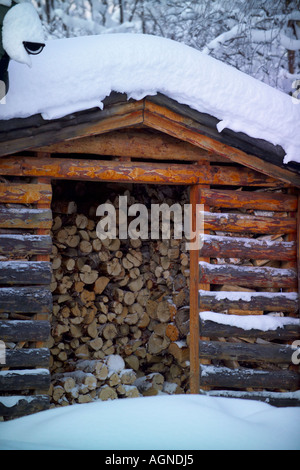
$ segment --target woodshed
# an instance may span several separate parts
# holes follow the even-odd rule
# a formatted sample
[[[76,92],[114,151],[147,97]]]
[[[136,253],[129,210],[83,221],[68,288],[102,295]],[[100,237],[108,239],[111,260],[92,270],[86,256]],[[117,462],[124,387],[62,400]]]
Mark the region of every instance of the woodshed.
[[[296,392],[300,387],[297,346],[300,334],[299,319],[299,258],[300,242],[299,203],[300,171],[297,163],[282,164],[284,151],[268,142],[228,130],[217,133],[215,117],[203,114],[162,95],[136,101],[121,94],[114,93],[104,100],[104,108],[74,113],[63,118],[46,121],[40,116],[0,121],[0,339],[6,347],[0,373],[0,415],[9,418],[48,409],[55,390],[57,401],[72,390],[73,382],[69,381],[69,390],[64,389],[70,354],[82,347],[76,359],[81,363],[86,396],[93,389],[95,399],[108,388],[120,387],[116,396],[126,396],[126,386],[133,385],[133,379],[123,382],[117,377],[101,387],[91,378],[102,371],[83,367],[82,360],[97,359],[104,364],[107,356],[122,355],[129,369],[134,371],[136,380],[142,382],[146,359],[150,354],[158,380],[163,356],[172,356],[175,362],[165,361],[164,369],[177,367],[179,377],[183,368],[188,379],[184,386],[177,381],[180,392],[243,397],[266,400],[275,405],[299,405]],[[86,261],[97,249],[97,237],[85,233],[94,231],[96,225],[75,223],[74,235],[94,246],[90,251],[70,246],[69,256],[59,253],[60,245],[67,245],[66,238],[57,240],[58,230],[66,228],[65,215],[79,216],[69,203],[59,210],[60,188],[71,184],[100,184],[112,191],[114,187],[147,189],[171,186],[185,190],[193,210],[194,228],[197,204],[204,204],[204,238],[201,250],[173,254],[181,244],[170,244],[148,263],[157,262],[153,275],[134,260],[141,252],[139,243],[132,244],[126,256],[118,244],[95,265]],[[152,297],[163,279],[170,278],[175,257],[187,284],[172,283],[172,302],[162,294]],[[77,295],[86,292],[80,301],[86,317],[75,313],[73,286],[76,282]],[[141,300],[140,292],[148,289],[149,296]],[[64,275],[67,271],[72,272],[71,285]]]

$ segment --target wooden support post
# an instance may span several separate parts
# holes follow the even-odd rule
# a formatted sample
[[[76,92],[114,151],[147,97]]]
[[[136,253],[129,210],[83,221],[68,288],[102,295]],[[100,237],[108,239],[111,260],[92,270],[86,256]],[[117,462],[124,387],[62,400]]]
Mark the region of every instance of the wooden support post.
[[[199,250],[191,250],[190,253],[190,346],[190,390],[192,394],[199,394],[200,384],[200,363],[210,363],[206,360],[199,360],[199,314],[200,310],[199,299],[199,290],[210,290],[209,284],[200,282],[199,273],[199,261],[211,262],[209,258],[199,258]],[[196,219],[196,205],[204,202],[202,195],[201,190],[205,188],[209,188],[209,185],[202,185],[198,184],[190,187],[190,203],[192,206],[192,218],[191,222],[193,231],[195,231],[197,226]],[[197,162],[198,166],[204,167],[204,171],[209,171],[209,162],[205,161]],[[209,211],[209,207],[204,205],[204,211]]]
[[[300,284],[299,278],[300,274],[299,267],[300,269],[300,210],[299,206],[300,200],[300,191],[294,188],[290,188],[292,189],[288,189],[288,194],[295,195],[298,199],[297,212],[288,212],[288,217],[296,219],[296,232],[292,233],[288,233],[286,237],[286,241],[290,242],[294,242],[296,246],[297,256],[293,261],[290,261],[283,264],[283,267],[290,268],[297,270],[298,276],[298,288],[293,288],[287,289],[287,292],[299,292]],[[300,306],[298,306],[298,312],[290,314],[290,316],[298,316],[299,314]]]
[[[45,203],[43,202],[38,202],[37,204],[37,208],[50,209],[51,207],[51,199],[50,201]],[[47,314],[38,314],[34,316],[35,320],[47,320],[49,319],[49,315]],[[50,262],[50,255],[38,255],[37,257],[37,261],[43,261]],[[36,231],[37,235],[50,235],[50,230],[46,229],[39,229]],[[36,182],[41,184],[44,183],[49,184],[51,183],[51,179],[45,178],[38,178]],[[45,345],[44,344],[43,342],[37,342],[36,345],[37,348],[41,348]],[[44,155],[42,154],[40,155],[37,156],[43,157]]]
[[[198,300],[199,282],[199,254],[198,250],[191,250],[190,253],[190,346],[189,344],[190,352],[190,390],[191,394],[198,394],[200,386],[200,372],[199,349],[199,304]],[[199,185],[194,185],[190,187],[190,203],[192,207],[192,215],[191,220],[192,230],[194,231],[196,227],[196,204],[199,204],[200,196],[200,189]]]
[[[200,278],[200,268],[199,263],[202,262],[210,263],[210,258],[208,257],[199,257],[198,269],[199,271],[199,287],[198,285],[199,290],[204,291],[210,291],[210,285],[208,281],[202,278]],[[204,205],[203,209],[204,209],[205,214],[208,214],[210,210],[210,206],[203,203],[205,202],[204,198],[202,194],[203,189],[208,189],[211,187],[208,185],[202,185],[202,189],[200,191],[200,203]],[[200,364],[211,364],[211,360],[202,358],[201,360],[200,358]],[[210,390],[210,386],[202,384],[200,380],[200,386],[202,390]],[[199,311],[198,315],[204,309],[201,309],[201,297],[199,296],[200,297],[199,302],[199,307],[198,311]],[[209,337],[204,337],[200,336],[200,341],[209,341]],[[205,235],[206,234],[210,234],[210,230],[204,230]],[[209,162],[205,165],[209,166]],[[200,376],[200,369],[199,371],[199,378]],[[205,224],[205,219],[204,222]]]

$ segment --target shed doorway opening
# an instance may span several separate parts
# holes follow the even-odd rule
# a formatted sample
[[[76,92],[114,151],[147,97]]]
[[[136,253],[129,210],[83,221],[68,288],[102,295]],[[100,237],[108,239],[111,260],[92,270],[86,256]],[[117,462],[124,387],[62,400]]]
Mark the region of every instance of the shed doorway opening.
[[[119,239],[120,229],[118,225],[115,239],[101,240],[97,234],[97,226],[101,218],[97,214],[98,205],[110,204],[115,208],[118,221],[120,216],[119,197],[127,197],[128,205],[142,204],[150,210],[152,204],[184,205],[189,203],[189,187],[97,183],[59,180],[53,182],[53,199],[52,203],[53,221],[52,231],[53,249],[51,258],[53,271],[51,288],[53,299],[52,331],[50,348],[51,358],[51,402],[54,406],[88,402],[98,398],[105,400],[116,398],[156,395],[160,393],[186,393],[189,389],[189,354],[184,325],[178,325],[182,312],[189,309],[189,257],[184,236],[180,239],[174,239],[175,226],[172,212],[170,223],[170,238],[146,239]],[[135,218],[128,216],[128,225]]]

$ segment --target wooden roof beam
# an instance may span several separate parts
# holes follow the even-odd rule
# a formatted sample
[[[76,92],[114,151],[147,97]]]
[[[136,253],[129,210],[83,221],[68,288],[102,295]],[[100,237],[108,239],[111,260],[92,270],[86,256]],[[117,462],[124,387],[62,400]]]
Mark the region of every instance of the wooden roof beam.
[[[18,157],[5,157],[1,159],[1,175],[6,176],[18,176],[45,177],[53,179],[67,179],[91,181],[155,184],[181,184],[185,185],[200,184],[242,186],[278,187],[278,181],[247,168],[238,168],[214,165],[207,166],[194,164],[172,164],[152,162],[129,162],[76,159],[72,158],[26,157],[16,156]]]
[[[203,134],[203,125],[188,117],[183,116],[165,107],[145,99],[144,124],[149,127],[166,133],[179,139],[186,141],[209,152],[214,153],[227,158],[233,162],[238,163],[289,184],[300,187],[300,175],[298,174],[267,162],[260,158],[246,153],[238,149],[225,144]]]
[[[21,151],[34,149],[48,145],[88,136],[98,135],[119,129],[143,125],[143,120],[144,100],[134,102],[128,102],[119,104],[115,104],[97,112],[92,113],[89,120],[74,117],[73,122],[72,120],[64,122],[63,120],[44,122],[42,132],[37,132],[36,126],[14,131],[14,138],[5,141],[0,143],[0,156],[10,155]]]

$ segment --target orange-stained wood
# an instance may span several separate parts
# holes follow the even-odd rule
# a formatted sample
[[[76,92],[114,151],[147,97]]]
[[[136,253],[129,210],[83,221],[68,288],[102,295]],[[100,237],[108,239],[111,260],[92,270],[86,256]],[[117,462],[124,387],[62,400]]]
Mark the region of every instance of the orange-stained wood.
[[[41,228],[50,230],[52,226],[52,212],[48,209],[7,208],[0,205],[0,228],[27,229],[36,229]]]
[[[49,315],[47,314],[40,313],[33,316],[36,321],[44,320],[42,321],[49,321]],[[38,208],[49,209],[51,208],[51,204],[52,196],[50,200],[51,201],[43,202],[38,202],[37,206]],[[50,181],[47,177],[47,179],[39,178],[37,184],[49,184],[49,185],[51,189],[51,197],[52,195],[52,190],[51,186]],[[50,256],[48,255],[38,255],[37,257],[37,261],[45,261],[50,262]],[[39,229],[35,232],[39,235],[50,235],[50,230],[46,230],[41,228]],[[40,341],[35,344],[36,348],[43,348],[44,346],[44,342]],[[39,155],[39,157],[43,158],[43,155]]]
[[[67,179],[93,181],[98,181],[165,184],[182,184],[186,185],[199,184],[243,186],[277,187],[279,182],[272,178],[246,168],[239,168],[213,165],[209,166],[188,164],[176,164],[133,162],[127,162],[57,158],[19,157],[2,157],[1,162],[1,172],[3,176],[9,175],[20,176],[43,177],[57,179]]]
[[[235,162],[244,165],[249,168],[259,171],[266,175],[271,176],[294,186],[300,187],[300,176],[296,173],[290,171],[265,161],[253,155],[250,155],[238,149],[225,144],[203,134],[203,126],[189,117],[185,117],[179,114],[153,102],[146,100],[144,114],[144,124],[155,129],[191,143],[201,148],[227,158]]]
[[[296,233],[296,219],[289,217],[278,217],[274,216],[270,217],[245,215],[241,214],[225,213],[213,213],[205,212],[204,223],[205,221],[205,229],[208,230],[232,232],[244,232],[262,234],[279,234]]]
[[[206,214],[209,214],[209,209],[210,211],[209,205],[205,204],[205,200],[203,197],[203,193],[209,189],[209,185],[203,185],[200,190],[199,198],[202,205],[203,203],[203,208]],[[200,270],[199,271],[199,282],[198,289],[202,291],[210,291],[210,284],[207,279],[202,278]],[[210,263],[210,257],[198,257],[198,269],[200,262]],[[199,338],[200,342],[199,346],[200,350],[202,341],[209,341],[209,337],[201,336]],[[200,364],[209,364],[211,363],[210,359],[202,358],[200,360]],[[209,387],[203,384],[200,378],[200,386],[202,390],[209,390]],[[204,218],[204,234],[209,234],[210,230],[205,227],[205,216]],[[198,310],[199,314],[202,311],[200,307],[200,303],[199,301]],[[199,371],[199,378],[200,376],[200,369]],[[198,294],[199,297],[199,291]]]
[[[51,185],[47,184],[20,184],[0,183],[0,203],[16,203],[23,204],[46,203],[50,203],[52,196],[52,190]]]
[[[240,191],[208,189],[201,190],[203,202],[207,205],[213,207],[236,209],[254,210],[281,211],[285,212],[292,211],[296,211],[298,205],[297,196],[288,194],[262,192],[244,191]]]
[[[154,133],[141,129],[126,129],[126,131],[120,131],[74,139],[54,144],[38,149],[40,151],[46,151],[53,154],[57,153],[70,154],[89,154],[136,158],[141,159],[194,161],[207,159],[214,161],[227,161],[229,160],[210,153],[202,149],[163,133]]]
[[[199,270],[199,250],[191,250],[190,253],[190,343],[189,347],[190,351],[190,390],[191,394],[199,394],[200,384],[200,372],[199,349]],[[198,184],[190,187],[190,203],[192,206],[192,218],[191,216],[192,231],[194,232],[196,228],[196,205],[200,203],[200,189]]]
[[[296,243],[292,241],[290,242],[260,240],[252,238],[238,237],[225,237],[210,235],[204,237],[204,243],[201,252],[201,256],[215,258],[232,258],[249,259],[262,260],[295,261],[297,254]]]

